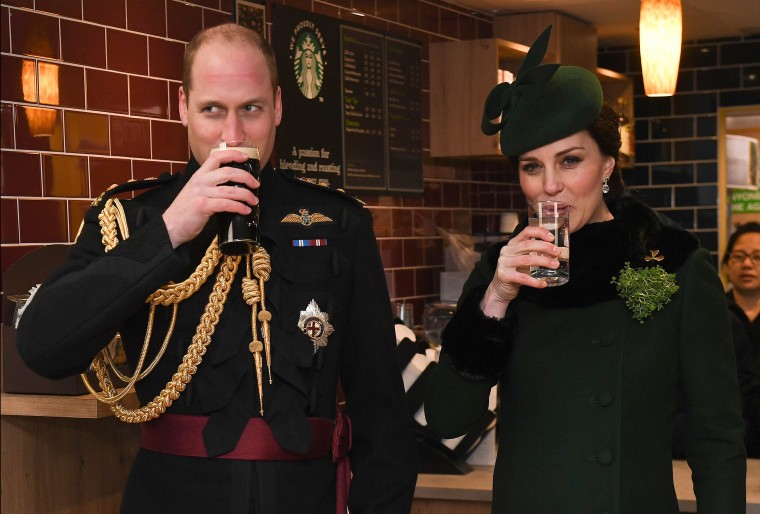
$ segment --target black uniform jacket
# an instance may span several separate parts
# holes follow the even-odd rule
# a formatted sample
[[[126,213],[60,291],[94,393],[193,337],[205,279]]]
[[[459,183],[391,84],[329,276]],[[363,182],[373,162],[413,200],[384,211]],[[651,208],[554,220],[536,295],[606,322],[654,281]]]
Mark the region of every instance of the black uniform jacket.
[[[266,306],[271,313],[272,385],[264,366],[264,417],[283,449],[305,453],[310,439],[309,417],[335,418],[337,383],[343,388],[353,428],[351,513],[408,513],[416,479],[416,451],[397,361],[391,310],[387,285],[372,228],[371,213],[348,195],[297,179],[267,166],[262,172],[260,234],[263,247],[270,253],[272,270],[265,287]],[[161,216],[199,165],[191,159],[185,173],[124,203],[131,235],[105,254],[97,217],[104,202],[87,212],[84,227],[65,264],[48,278],[27,307],[19,327],[18,340],[20,354],[34,371],[56,379],[85,371],[95,354],[120,332],[130,364],[134,365],[144,341],[148,316],[147,297],[164,284],[186,280],[198,264],[217,231],[213,217],[197,238],[173,250]],[[140,449],[125,494],[123,512],[255,512],[288,514],[299,512],[335,512],[335,468],[330,458],[287,462],[247,462],[166,455]],[[251,340],[251,309],[243,300],[240,287],[245,267],[241,264],[206,352],[192,381],[167,412],[211,416],[202,434],[209,455],[214,456],[233,450],[248,418],[260,416],[254,361],[248,347]],[[153,399],[171,378],[192,340],[216,278],[216,270],[192,297],[180,303],[176,325],[168,349],[155,370],[135,386],[142,405]],[[335,330],[315,355],[312,340],[298,327],[299,316],[313,300]],[[158,307],[148,359],[154,355],[166,334],[172,307]]]
[[[499,448],[494,474],[493,513],[544,513],[677,514],[679,510],[672,478],[672,440],[679,399],[683,399],[688,415],[685,444],[699,512],[730,514],[744,512],[746,462],[738,382],[726,302],[721,284],[707,251],[698,248],[696,239],[633,198],[624,198],[615,204],[614,220],[586,225],[571,235],[570,281],[564,286],[540,289],[522,287],[503,319],[487,318],[478,306],[494,273],[502,244],[488,249],[465,285],[456,314],[444,331],[442,357],[432,376],[424,406],[429,426],[448,438],[463,433],[480,418],[487,405],[490,388],[499,381]],[[611,282],[628,261],[635,270],[658,265],[673,276],[678,289],[667,304],[641,322],[635,319]]]

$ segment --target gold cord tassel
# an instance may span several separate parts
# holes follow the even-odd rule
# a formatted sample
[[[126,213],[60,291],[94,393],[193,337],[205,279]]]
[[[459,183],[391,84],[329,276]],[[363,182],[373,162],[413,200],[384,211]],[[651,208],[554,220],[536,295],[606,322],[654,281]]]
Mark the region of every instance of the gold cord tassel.
[[[271,269],[270,257],[263,247],[259,247],[253,255],[253,275],[259,280],[260,302],[261,308],[258,314],[258,319],[262,324],[262,334],[264,342],[264,347],[269,378],[269,384],[272,385],[271,362],[271,348],[270,329],[271,313],[266,308],[264,283],[268,280]]]
[[[246,276],[243,280],[242,288],[244,301],[252,308],[251,320],[252,340],[249,345],[249,349],[253,356],[256,374],[260,406],[260,413],[263,417],[263,378],[261,353],[263,349],[263,345],[259,339],[256,320],[257,320],[257,305],[261,300],[259,287],[256,281],[251,279],[251,257],[249,254],[246,258]]]

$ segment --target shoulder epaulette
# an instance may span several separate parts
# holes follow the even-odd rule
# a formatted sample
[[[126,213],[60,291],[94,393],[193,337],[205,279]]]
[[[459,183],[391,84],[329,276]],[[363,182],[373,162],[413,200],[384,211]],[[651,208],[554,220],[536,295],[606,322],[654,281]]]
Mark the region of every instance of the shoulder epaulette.
[[[350,201],[364,208],[365,203],[357,198],[349,194],[345,190],[338,188],[334,188],[328,185],[320,183],[306,177],[296,176],[291,172],[280,170],[277,171],[283,175],[283,176],[294,182],[323,191],[332,193]]]
[[[143,189],[147,189],[159,186],[164,185],[176,179],[178,175],[173,175],[167,172],[163,172],[158,178],[152,177],[144,179],[138,180],[133,179],[118,185],[114,184],[101,194],[92,202],[92,206],[97,206],[103,201],[115,195],[119,194]]]

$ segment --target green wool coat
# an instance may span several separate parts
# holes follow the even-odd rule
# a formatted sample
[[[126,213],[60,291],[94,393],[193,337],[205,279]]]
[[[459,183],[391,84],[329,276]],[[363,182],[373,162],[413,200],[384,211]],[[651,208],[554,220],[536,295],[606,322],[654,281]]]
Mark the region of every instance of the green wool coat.
[[[628,199],[614,221],[586,226],[571,236],[570,284],[548,290],[522,290],[502,321],[484,317],[477,306],[494,272],[500,246],[487,251],[466,283],[457,313],[444,334],[443,354],[430,383],[425,405],[428,424],[445,438],[462,434],[484,414],[490,387],[499,382],[498,455],[493,482],[493,513],[555,513],[678,514],[672,476],[671,442],[680,397],[689,412],[687,447],[699,512],[732,514],[744,512],[746,460],[742,440],[743,430],[735,361],[724,294],[708,253],[684,232],[663,224],[644,204]],[[674,274],[679,289],[665,307],[642,323],[636,321],[609,281],[626,261],[634,267],[653,265],[635,254],[658,248],[666,258],[658,264]]]

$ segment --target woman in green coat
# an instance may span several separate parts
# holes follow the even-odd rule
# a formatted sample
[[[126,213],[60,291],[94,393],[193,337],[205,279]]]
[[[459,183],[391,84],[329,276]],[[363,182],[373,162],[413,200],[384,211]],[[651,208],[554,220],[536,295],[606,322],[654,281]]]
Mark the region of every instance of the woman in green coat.
[[[547,229],[520,225],[510,239],[487,250],[465,284],[456,313],[444,332],[441,358],[428,389],[425,411],[429,426],[448,439],[468,432],[487,408],[490,387],[499,382],[499,441],[493,488],[493,513],[563,513],[678,514],[672,475],[671,441],[680,397],[688,408],[687,451],[699,513],[734,514],[744,511],[746,462],[740,401],[727,307],[721,284],[709,256],[694,237],[624,193],[617,163],[620,140],[615,113],[602,104],[601,88],[594,74],[577,67],[540,64],[550,35],[548,28],[529,51],[514,83],[497,85],[486,101],[483,128],[486,133],[500,132],[501,150],[515,164],[526,201],[557,200],[570,204],[570,281],[554,288],[528,274],[531,266],[558,268],[560,252]],[[489,122],[502,116],[497,126]]]

